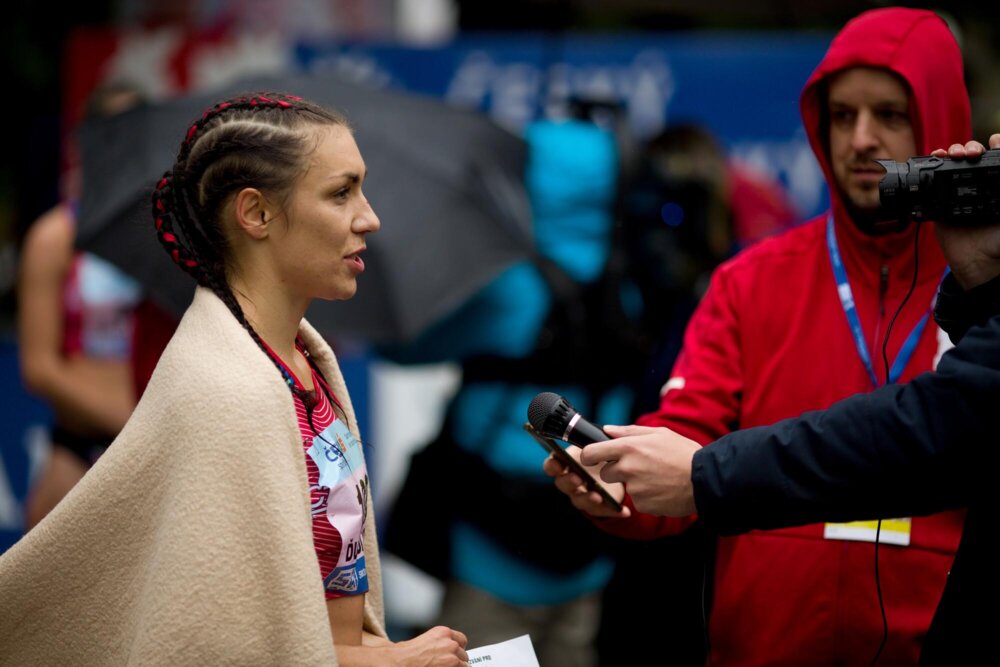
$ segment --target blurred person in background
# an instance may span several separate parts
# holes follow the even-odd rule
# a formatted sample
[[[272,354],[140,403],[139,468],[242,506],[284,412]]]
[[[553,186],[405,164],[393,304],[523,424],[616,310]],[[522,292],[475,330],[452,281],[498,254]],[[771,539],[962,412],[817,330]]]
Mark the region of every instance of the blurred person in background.
[[[797,214],[781,186],[729,159],[720,143],[708,128],[695,123],[671,124],[641,146],[637,171],[626,188],[623,227],[628,261],[627,274],[642,293],[649,330],[657,332],[652,357],[637,389],[635,409],[636,415],[654,410],[659,405],[659,393],[681,348],[684,328],[707,289],[712,272],[719,264],[743,248],[794,225]]]
[[[623,248],[613,232],[620,160],[615,133],[593,122],[582,107],[577,118],[536,122],[525,131],[529,150],[526,181],[532,207],[537,256],[514,265],[414,342],[380,352],[397,363],[461,362],[462,384],[451,401],[439,437],[412,458],[410,472],[390,513],[385,548],[445,581],[445,593],[438,623],[460,623],[473,645],[490,644],[528,633],[541,665],[548,667],[596,665],[594,642],[600,615],[600,593],[612,574],[613,561],[603,544],[605,537],[564,502],[539,469],[546,453],[523,431],[528,403],[546,387],[556,387],[572,401],[604,419],[628,416],[632,398],[629,384],[638,370],[637,340],[627,338],[638,331],[638,313],[626,314],[622,302],[623,264],[617,261]],[[428,505],[448,512],[426,515]]]
[[[904,160],[970,134],[970,111],[959,48],[946,23],[930,11],[895,8],[866,12],[848,23],[836,37],[802,93],[803,122],[831,190],[832,211],[791,231],[757,245],[720,267],[687,330],[683,349],[664,388],[659,409],[637,421],[642,425],[667,427],[704,445],[733,430],[771,423],[889,383],[903,382],[933,367],[950,344],[928,316],[946,267],[934,237],[916,235],[912,225],[880,224],[878,184],[883,172],[873,159]],[[868,664],[878,652],[887,664],[914,664],[954,559],[964,517],[960,511],[897,520],[877,530],[874,522],[817,524],[719,539],[710,593],[711,605],[708,640],[712,665],[797,665]],[[639,539],[679,533],[697,518],[667,519],[634,512],[631,518],[598,522],[608,532]],[[876,536],[883,544],[879,553],[880,588],[873,575]],[[890,316],[899,311],[887,342]]]
[[[631,419],[657,408],[662,388],[681,348],[686,325],[703,296],[714,268],[741,249],[791,227],[797,214],[781,186],[730,160],[710,129],[695,123],[672,124],[641,145],[637,168],[625,195],[624,237],[627,248],[627,274],[641,292],[647,330],[654,333],[648,362],[637,380]],[[632,634],[663,637],[671,645],[671,658],[690,665],[704,660],[701,576],[678,578],[667,573],[682,571],[699,573],[710,567],[716,542],[698,524],[678,535],[665,535],[651,541],[624,541],[615,545],[616,568],[603,596],[603,612],[597,645],[603,664],[638,664],[663,658],[659,643],[622,641]],[[637,616],[632,613],[634,591],[641,589],[653,597],[672,600],[655,616]]]
[[[17,320],[19,354],[22,377],[27,388],[51,405],[55,418],[49,454],[28,495],[26,506],[26,528],[32,528],[66,495],[105,450],[127,420],[136,402],[131,362],[134,330],[134,311],[142,299],[138,284],[104,259],[75,249],[78,196],[72,192],[69,198],[41,216],[26,232],[20,260]],[[92,91],[84,115],[84,120],[107,116],[127,110],[141,101],[139,89],[127,83],[109,82]],[[66,189],[79,190],[72,176]]]

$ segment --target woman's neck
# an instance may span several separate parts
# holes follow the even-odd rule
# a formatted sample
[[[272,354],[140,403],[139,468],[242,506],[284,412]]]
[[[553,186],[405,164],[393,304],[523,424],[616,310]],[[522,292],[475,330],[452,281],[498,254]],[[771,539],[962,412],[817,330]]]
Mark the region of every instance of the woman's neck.
[[[238,280],[231,282],[233,292],[244,313],[247,320],[260,337],[264,340],[279,357],[287,363],[294,363],[295,343],[301,321],[305,314],[308,303],[296,304],[279,290],[261,288]]]

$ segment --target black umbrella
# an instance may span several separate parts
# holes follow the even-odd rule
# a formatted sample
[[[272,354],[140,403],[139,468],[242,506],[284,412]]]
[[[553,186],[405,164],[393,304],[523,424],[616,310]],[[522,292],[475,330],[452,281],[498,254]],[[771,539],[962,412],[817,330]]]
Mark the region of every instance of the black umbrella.
[[[76,245],[110,260],[139,281],[152,298],[179,315],[190,302],[195,283],[174,266],[155,238],[149,204],[153,184],[173,163],[185,130],[198,115],[217,101],[248,91],[285,91],[337,109],[347,116],[369,171],[364,191],[382,222],[382,230],[369,238],[365,274],[360,278],[358,294],[350,302],[316,302],[308,315],[317,328],[333,334],[350,334],[380,341],[405,341],[453,309],[510,264],[528,256],[532,244],[529,207],[523,181],[527,145],[479,113],[453,108],[433,99],[367,87],[324,73],[277,78],[257,78],[210,92],[142,106],[119,115],[85,124],[80,130],[83,188]]]

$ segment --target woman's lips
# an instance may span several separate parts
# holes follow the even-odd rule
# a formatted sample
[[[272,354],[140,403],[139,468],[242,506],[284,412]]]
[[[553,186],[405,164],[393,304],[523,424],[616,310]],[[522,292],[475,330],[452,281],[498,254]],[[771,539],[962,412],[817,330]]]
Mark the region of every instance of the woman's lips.
[[[360,273],[365,270],[365,263],[361,256],[362,251],[358,251],[349,255],[345,256],[345,261],[351,264],[354,269]]]

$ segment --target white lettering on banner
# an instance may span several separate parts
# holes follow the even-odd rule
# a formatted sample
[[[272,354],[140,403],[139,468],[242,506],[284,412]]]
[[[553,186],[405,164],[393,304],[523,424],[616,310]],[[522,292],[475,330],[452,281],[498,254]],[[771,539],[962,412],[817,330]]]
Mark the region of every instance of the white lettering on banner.
[[[445,94],[446,100],[466,107],[483,108],[499,123],[518,131],[534,119],[538,108],[544,106],[545,115],[552,116],[564,113],[568,99],[575,96],[619,100],[625,103],[633,130],[640,137],[650,136],[663,127],[667,119],[667,109],[675,91],[675,78],[663,51],[648,49],[637,53],[630,62],[622,65],[555,63],[548,66],[547,73],[540,65],[525,62],[497,63],[484,51],[471,51],[459,66]]]
[[[445,98],[461,106],[476,108],[480,106],[489,94],[490,83],[493,77],[493,62],[489,55],[481,51],[473,51],[465,59],[456,71],[445,93]]]
[[[534,119],[543,86],[542,72],[535,65],[524,63],[513,63],[497,69],[494,76],[489,114],[501,124],[521,129]]]
[[[385,88],[393,84],[393,75],[386,69],[373,57],[367,54],[351,52],[318,57],[310,66],[311,71],[319,72],[330,71],[353,82],[361,83],[378,88]]]
[[[445,98],[456,105],[472,108],[485,108],[497,122],[515,131],[523,129],[535,116],[543,84],[540,68],[535,64],[523,62],[496,64],[488,53],[481,51],[471,51],[456,71],[445,93]]]

